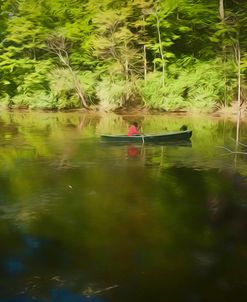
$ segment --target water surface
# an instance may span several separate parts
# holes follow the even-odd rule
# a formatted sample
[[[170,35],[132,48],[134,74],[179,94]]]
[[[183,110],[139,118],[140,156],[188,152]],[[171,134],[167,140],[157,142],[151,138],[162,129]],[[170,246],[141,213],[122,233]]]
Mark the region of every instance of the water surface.
[[[246,234],[247,220],[247,167],[245,154],[232,154],[225,149],[244,152],[247,147],[246,124],[241,123],[240,144],[236,150],[236,123],[229,120],[204,117],[160,115],[148,116],[86,115],[79,113],[19,113],[3,113],[0,118],[0,169],[0,301],[36,301],[63,302],[92,301],[96,302],[205,301],[247,301],[247,238]],[[140,121],[146,134],[167,131],[176,131],[184,123],[194,132],[190,143],[173,145],[126,145],[108,144],[100,142],[100,133],[126,133],[129,121],[134,119]]]

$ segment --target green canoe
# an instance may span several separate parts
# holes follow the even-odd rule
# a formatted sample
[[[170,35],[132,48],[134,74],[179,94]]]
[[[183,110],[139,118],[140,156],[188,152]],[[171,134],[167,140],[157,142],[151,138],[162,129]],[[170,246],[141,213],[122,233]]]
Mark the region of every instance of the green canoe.
[[[114,142],[133,143],[139,142],[142,143],[146,142],[150,143],[154,143],[171,142],[188,140],[190,139],[192,135],[192,131],[191,130],[187,130],[185,131],[174,132],[168,133],[154,134],[136,135],[132,136],[122,135],[101,135],[101,140],[105,142]]]

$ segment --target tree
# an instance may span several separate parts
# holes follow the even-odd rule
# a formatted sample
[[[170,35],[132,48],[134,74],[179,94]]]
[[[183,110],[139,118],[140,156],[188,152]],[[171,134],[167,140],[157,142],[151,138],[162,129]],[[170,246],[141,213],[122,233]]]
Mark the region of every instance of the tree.
[[[69,71],[72,77],[75,88],[82,106],[83,107],[87,109],[89,108],[87,102],[86,97],[79,79],[76,73],[73,69],[70,62],[68,51],[68,46],[67,46],[65,38],[62,36],[51,36],[48,40],[47,42],[48,48],[51,52],[58,56],[58,57],[63,65],[64,64]]]
[[[238,101],[240,105],[247,92],[246,80],[247,62],[246,14],[247,4],[242,0],[220,0],[216,1],[200,0],[131,0],[106,0],[100,3],[95,0],[21,0],[0,0],[0,91],[1,99],[8,99],[10,104],[20,97],[27,106],[33,106],[24,100],[36,93],[49,96],[53,95],[54,84],[46,74],[70,74],[81,105],[86,108],[96,101],[100,86],[103,90],[101,94],[105,94],[109,83],[113,85],[107,99],[112,100],[117,107],[126,104],[128,100],[142,100],[136,88],[142,79],[147,87],[149,97],[153,95],[151,103],[157,108],[184,108],[185,104],[192,95],[198,100],[197,94],[204,93],[203,99],[208,99],[208,105],[213,106],[212,97],[221,105],[224,98],[225,107],[232,99],[232,87],[238,83]],[[213,84],[201,86],[201,75],[210,73],[210,65],[214,72],[213,78],[217,83],[217,87]],[[64,102],[75,106],[74,95],[70,88],[64,95]],[[192,85],[185,81],[178,83],[193,70],[199,78],[193,78]],[[92,86],[88,91],[82,77],[86,74],[90,76]],[[51,107],[62,108],[54,101]],[[225,92],[221,93],[224,82]],[[199,106],[204,106],[205,101]],[[177,89],[173,88],[176,83]]]
[[[140,60],[141,56],[135,47],[136,37],[130,30],[126,21],[130,16],[130,12],[129,8],[125,7],[118,10],[109,9],[99,13],[94,17],[93,21],[96,27],[96,39],[94,42],[95,56],[104,61],[104,65],[106,69],[112,68],[112,76],[123,76],[127,82],[131,75],[135,74],[137,70],[136,68]]]

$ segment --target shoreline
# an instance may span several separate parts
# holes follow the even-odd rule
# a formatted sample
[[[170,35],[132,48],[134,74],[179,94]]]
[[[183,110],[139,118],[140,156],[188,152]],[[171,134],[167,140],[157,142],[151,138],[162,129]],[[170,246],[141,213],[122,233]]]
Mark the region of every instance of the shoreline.
[[[149,115],[180,116],[193,116],[198,115],[216,118],[225,118],[235,120],[238,118],[238,113],[237,106],[233,105],[233,106],[225,108],[220,108],[213,111],[200,110],[194,109],[190,110],[185,110],[169,111],[154,109],[150,109],[142,107],[133,107],[119,108],[115,110],[104,110],[97,106],[92,107],[88,110],[83,108],[78,108],[65,110],[61,110],[53,109],[55,110],[35,109],[36,110],[25,108],[6,108],[1,110],[2,113],[6,112],[35,113],[76,113],[76,112],[84,114],[94,114],[98,115],[110,114],[114,114],[122,116],[132,116]],[[247,106],[243,106],[241,109],[241,120],[247,120]]]

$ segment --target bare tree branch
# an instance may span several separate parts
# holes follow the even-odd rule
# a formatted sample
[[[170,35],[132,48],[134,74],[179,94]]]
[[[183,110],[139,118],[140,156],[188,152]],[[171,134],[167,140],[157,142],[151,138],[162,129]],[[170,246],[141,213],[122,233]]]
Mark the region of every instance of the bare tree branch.
[[[247,155],[247,152],[236,151],[232,151],[232,150],[226,147],[222,146],[215,146],[218,148],[224,149],[225,150],[232,154],[238,154]]]
[[[75,88],[75,89],[77,93],[82,107],[89,109],[86,98],[85,94],[82,89],[80,81],[76,74],[76,73],[72,68],[70,63],[69,56],[67,49],[66,41],[64,37],[58,36],[51,36],[49,40],[47,42],[48,50],[52,53],[58,56],[58,57],[63,64],[67,67],[71,74]]]

